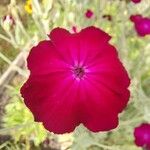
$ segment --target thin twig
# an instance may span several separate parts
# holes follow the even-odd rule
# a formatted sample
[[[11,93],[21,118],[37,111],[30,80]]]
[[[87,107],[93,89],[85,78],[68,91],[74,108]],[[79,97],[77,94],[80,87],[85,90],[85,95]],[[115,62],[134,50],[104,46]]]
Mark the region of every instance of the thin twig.
[[[25,71],[21,69],[21,68],[17,66],[17,64],[12,62],[4,55],[0,52],[0,58],[1,58],[10,65],[12,69],[16,70],[20,75],[21,73],[21,75],[26,77],[26,75]],[[19,59],[19,58],[18,57],[18,59]],[[14,60],[14,62],[15,62],[15,61]]]
[[[6,41],[14,46],[14,43],[11,41],[12,40],[7,37],[1,34],[0,33],[0,38]]]

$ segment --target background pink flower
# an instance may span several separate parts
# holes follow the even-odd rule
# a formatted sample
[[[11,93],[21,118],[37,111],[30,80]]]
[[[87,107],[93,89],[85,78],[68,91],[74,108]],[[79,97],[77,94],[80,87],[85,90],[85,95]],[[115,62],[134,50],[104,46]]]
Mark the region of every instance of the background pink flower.
[[[150,124],[146,123],[141,124],[138,128],[137,126],[134,131],[135,140],[135,144],[138,146],[146,148],[146,150],[150,150]]]
[[[90,19],[94,14],[92,10],[88,9],[87,10],[85,13],[86,18]]]
[[[129,99],[129,93],[128,88],[130,81],[126,71],[119,59],[115,47],[109,44],[110,36],[98,28],[94,27],[88,27],[83,29],[78,33],[71,34],[66,30],[62,28],[56,28],[52,30],[49,36],[50,40],[40,42],[37,46],[32,48],[27,60],[30,73],[30,77],[21,89],[21,93],[24,98],[24,102],[34,115],[35,121],[42,122],[46,129],[55,133],[64,133],[73,131],[80,123],[84,124],[88,129],[94,132],[105,131],[115,128],[118,124],[118,115],[126,106]]]
[[[142,19],[142,15],[138,14],[134,15],[131,15],[130,18],[131,21],[134,22],[140,21]]]
[[[135,28],[139,36],[145,36],[150,34],[150,18],[144,17],[143,17],[140,15],[132,15],[130,18],[131,21],[134,22]]]
[[[130,0],[134,3],[140,3],[142,1],[140,0]]]

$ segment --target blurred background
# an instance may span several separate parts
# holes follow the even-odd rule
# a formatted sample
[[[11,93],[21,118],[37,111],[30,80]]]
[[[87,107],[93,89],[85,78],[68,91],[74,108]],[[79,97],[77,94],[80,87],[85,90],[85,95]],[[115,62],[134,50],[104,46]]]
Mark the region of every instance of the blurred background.
[[[133,24],[129,19],[132,14],[141,14],[144,16],[150,16],[150,0],[142,0],[141,3],[136,4],[128,0],[48,0],[0,0],[0,53],[0,149],[7,150],[141,150],[134,143],[133,131],[136,126],[144,122],[150,122],[150,36],[141,37],[137,35]],[[40,123],[35,123],[31,112],[26,108],[20,95],[19,89],[26,80],[29,74],[29,72],[26,67],[26,58],[31,47],[36,44],[41,40],[47,39],[47,35],[53,28],[58,26],[67,28],[71,32],[75,32],[89,25],[93,25],[101,28],[112,36],[111,42],[117,47],[119,56],[130,75],[132,83],[130,87],[131,93],[130,101],[126,109],[120,115],[120,123],[118,127],[112,131],[99,133],[93,133],[81,126],[76,129],[73,133],[61,135],[55,135],[45,130]]]

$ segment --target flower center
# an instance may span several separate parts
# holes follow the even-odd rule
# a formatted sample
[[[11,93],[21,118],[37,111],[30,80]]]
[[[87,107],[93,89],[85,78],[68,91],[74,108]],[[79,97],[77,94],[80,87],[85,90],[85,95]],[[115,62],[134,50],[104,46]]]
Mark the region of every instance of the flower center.
[[[73,72],[76,78],[79,79],[80,79],[84,76],[85,72],[85,71],[83,67],[74,67]]]

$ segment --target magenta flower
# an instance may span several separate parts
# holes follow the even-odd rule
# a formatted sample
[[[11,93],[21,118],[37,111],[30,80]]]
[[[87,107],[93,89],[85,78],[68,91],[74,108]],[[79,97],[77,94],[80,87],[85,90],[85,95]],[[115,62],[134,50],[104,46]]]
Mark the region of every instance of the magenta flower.
[[[140,0],[130,0],[134,3],[140,3],[142,1]]]
[[[87,10],[85,13],[86,18],[90,19],[91,18],[92,18],[94,14],[92,10],[88,9]]]
[[[150,34],[150,18],[144,17],[143,17],[140,15],[132,15],[130,18],[131,21],[134,22],[135,28],[139,36],[145,36]]]
[[[130,81],[126,71],[119,59],[115,47],[108,43],[111,37],[100,29],[95,27],[88,27],[83,29],[78,33],[71,34],[66,30],[62,28],[56,28],[52,30],[49,36],[50,40],[41,41],[36,47],[33,47],[28,57],[27,62],[30,73],[29,79],[26,82],[21,89],[21,93],[24,99],[24,102],[34,115],[35,121],[42,122],[45,128],[50,131],[60,134],[73,131],[80,123],[84,124],[88,129],[94,132],[105,131],[115,128],[118,124],[118,115],[126,106],[129,99],[129,92],[128,88]]]
[[[135,144],[140,147],[142,147],[146,150],[150,150],[150,124],[146,123],[141,124],[138,128],[137,126],[134,131],[135,140]]]
[[[140,21],[142,19],[142,15],[138,14],[134,15],[131,15],[130,18],[131,21],[134,22]]]

